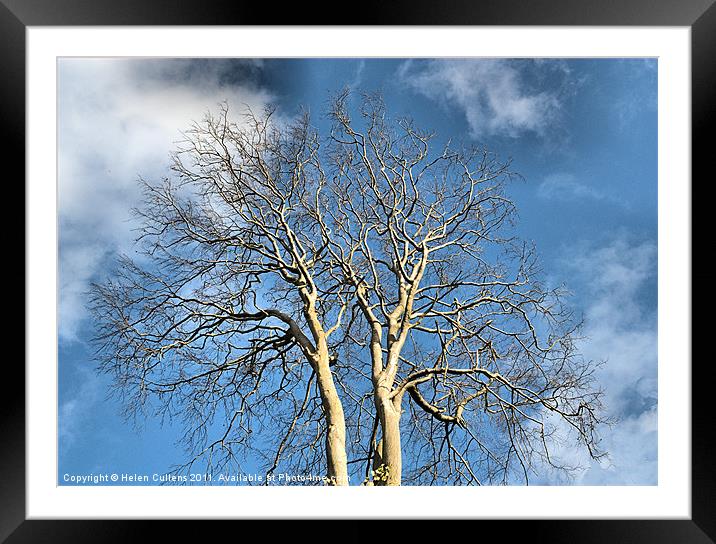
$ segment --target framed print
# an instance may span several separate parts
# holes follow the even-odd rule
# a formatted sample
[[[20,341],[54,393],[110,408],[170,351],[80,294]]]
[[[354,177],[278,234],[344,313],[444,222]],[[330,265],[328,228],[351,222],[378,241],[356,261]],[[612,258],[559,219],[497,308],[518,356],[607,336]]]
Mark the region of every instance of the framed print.
[[[5,119],[16,139],[7,156],[23,156],[26,185],[26,388],[4,421],[2,535],[9,543],[38,538],[87,539],[88,527],[125,538],[138,532],[136,519],[344,520],[417,519],[485,521],[522,539],[710,542],[714,537],[714,485],[710,457],[705,365],[692,356],[691,178],[705,176],[705,133],[713,119],[715,9],[706,2],[598,8],[590,2],[456,6],[439,12],[418,4],[407,19],[396,7],[368,12],[352,26],[314,26],[290,9],[266,26],[263,12],[229,16],[219,3],[179,9],[94,3],[92,7],[5,1],[3,14]]]

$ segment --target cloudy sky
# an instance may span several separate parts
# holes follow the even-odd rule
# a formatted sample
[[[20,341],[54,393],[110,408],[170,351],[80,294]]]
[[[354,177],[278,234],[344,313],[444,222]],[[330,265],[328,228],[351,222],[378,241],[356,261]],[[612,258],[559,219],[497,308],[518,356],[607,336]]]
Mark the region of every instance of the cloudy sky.
[[[59,484],[65,475],[104,471],[158,473],[183,460],[174,429],[150,420],[139,430],[123,421],[118,403],[108,397],[108,381],[95,373],[89,341],[93,324],[87,320],[86,297],[89,282],[104,278],[117,252],[130,253],[133,236],[129,210],[137,201],[137,177],[154,178],[167,173],[168,154],[188,124],[224,100],[237,109],[275,103],[281,116],[291,117],[305,106],[320,129],[329,96],[345,87],[382,92],[391,114],[411,116],[419,126],[433,129],[442,137],[482,143],[505,159],[525,178],[508,187],[519,211],[518,234],[536,244],[544,268],[554,283],[565,283],[574,295],[569,303],[586,321],[581,349],[588,358],[606,361],[599,374],[611,415],[620,421],[604,438],[610,458],[603,463],[590,462],[583,452],[565,451],[561,455],[585,465],[573,484],[657,484],[657,298],[657,62],[649,59],[451,59],[429,60],[381,59],[276,59],[270,60],[190,59],[60,59],[59,64],[59,214],[60,284],[58,317],[59,339]],[[562,484],[560,476],[546,473],[537,484]]]

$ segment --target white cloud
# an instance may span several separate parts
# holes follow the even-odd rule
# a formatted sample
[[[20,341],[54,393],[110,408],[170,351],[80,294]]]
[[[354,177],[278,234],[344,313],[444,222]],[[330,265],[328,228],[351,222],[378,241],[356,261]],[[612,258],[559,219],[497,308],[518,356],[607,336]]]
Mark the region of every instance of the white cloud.
[[[613,104],[613,111],[616,116],[618,129],[623,132],[631,131],[635,123],[644,122],[639,119],[646,113],[650,113],[655,116],[658,109],[658,64],[656,59],[650,58],[642,59],[619,59],[616,64],[619,68],[624,89],[622,93],[617,97]]]
[[[363,58],[357,64],[353,78],[347,85],[351,89],[355,89],[359,88],[362,82],[364,70],[365,70],[366,62]]]
[[[75,381],[80,384],[76,391],[63,395],[59,406],[58,423],[58,442],[62,453],[72,448],[80,436],[86,435],[82,431],[82,426],[92,419],[90,407],[94,406],[100,399],[101,382],[98,376],[88,366],[78,366],[77,371],[80,377]]]
[[[574,175],[566,173],[555,173],[547,176],[537,188],[537,195],[541,198],[549,200],[563,200],[565,201],[590,199],[595,200],[601,200],[605,198],[604,194],[592,187],[578,181]]]
[[[137,179],[139,175],[149,179],[165,175],[169,154],[182,129],[188,128],[191,121],[200,119],[205,111],[226,99],[235,111],[247,105],[259,110],[270,98],[268,94],[227,77],[227,66],[219,63],[176,61],[111,59],[61,59],[59,63],[59,97],[58,190],[60,230],[60,252],[59,335],[62,340],[76,340],[78,329],[85,318],[85,295],[89,283],[100,270],[107,256],[117,250],[128,251],[133,237],[128,217],[138,193]]]
[[[517,63],[503,59],[456,60],[408,61],[401,66],[398,74],[404,83],[431,99],[459,107],[464,114],[469,125],[472,137],[476,138],[485,135],[499,135],[516,137],[528,131],[542,136],[548,128],[554,125],[560,114],[561,104],[557,90],[536,90],[526,83]],[[557,63],[555,67],[565,74],[563,66]]]
[[[607,361],[597,372],[597,378],[605,393],[604,402],[609,415],[618,419],[613,428],[604,430],[601,448],[609,452],[609,459],[600,463],[590,460],[584,451],[563,450],[558,453],[561,459],[586,467],[574,483],[589,485],[651,485],[657,483],[657,334],[656,313],[643,298],[644,288],[655,279],[657,248],[654,242],[633,243],[624,237],[619,237],[607,246],[596,248],[587,246],[571,249],[564,262],[576,273],[575,280],[583,285],[588,303],[585,314],[585,337],[579,349],[587,359]]]

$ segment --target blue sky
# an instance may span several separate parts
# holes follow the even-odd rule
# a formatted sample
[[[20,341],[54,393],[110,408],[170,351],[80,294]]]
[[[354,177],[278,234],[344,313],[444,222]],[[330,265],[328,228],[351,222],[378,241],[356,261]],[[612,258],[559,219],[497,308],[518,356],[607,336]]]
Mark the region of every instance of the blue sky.
[[[585,337],[580,347],[588,358],[607,361],[598,374],[611,413],[621,422],[604,436],[610,459],[603,463],[589,462],[581,451],[560,450],[562,457],[586,464],[573,484],[657,484],[657,384],[656,322],[657,304],[657,61],[648,59],[365,59],[183,60],[60,59],[59,64],[59,166],[60,284],[58,318],[59,344],[59,484],[64,484],[64,475],[109,472],[163,473],[185,458],[176,444],[176,429],[149,419],[139,430],[123,420],[107,379],[95,373],[89,341],[93,324],[87,320],[86,293],[90,281],[104,278],[117,252],[130,252],[133,233],[128,211],[137,201],[136,177],[154,178],[166,172],[167,155],[182,128],[224,99],[236,110],[275,103],[281,116],[292,117],[304,106],[311,112],[314,125],[325,126],[323,114],[330,96],[346,86],[356,90],[381,91],[392,116],[406,115],[445,138],[487,145],[524,178],[508,186],[519,211],[518,234],[535,243],[549,281],[566,284],[574,295],[569,304],[585,318]],[[559,475],[546,472],[536,483],[560,484]]]

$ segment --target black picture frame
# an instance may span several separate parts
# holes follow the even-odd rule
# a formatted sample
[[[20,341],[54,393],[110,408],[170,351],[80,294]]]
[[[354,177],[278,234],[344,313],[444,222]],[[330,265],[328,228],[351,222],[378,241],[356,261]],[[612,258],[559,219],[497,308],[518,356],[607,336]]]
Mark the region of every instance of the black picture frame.
[[[117,25],[204,25],[289,24],[414,25],[465,25],[682,26],[691,28],[692,64],[692,179],[704,184],[714,175],[708,176],[712,153],[708,136],[716,130],[716,7],[711,0],[461,0],[447,4],[430,0],[394,1],[389,3],[361,2],[360,8],[341,15],[335,4],[294,2],[278,8],[273,4],[206,0],[197,3],[179,0],[92,0],[0,0],[0,112],[4,134],[10,136],[2,151],[5,162],[15,175],[6,174],[6,188],[14,187],[18,193],[11,198],[16,202],[24,198],[19,179],[25,179],[25,31],[28,26]],[[713,405],[709,391],[708,369],[712,358],[692,359],[692,516],[690,520],[544,520],[459,522],[460,527],[473,531],[466,523],[479,524],[481,535],[486,528],[502,532],[501,541],[559,542],[700,543],[716,542],[716,484],[713,457]],[[24,374],[16,358],[6,354],[3,380],[7,380],[0,411],[0,542],[83,542],[126,541],[144,536],[148,522],[124,521],[25,521],[25,407]],[[162,524],[162,539],[207,537],[206,529],[182,523]],[[713,275],[708,267],[694,268],[692,259],[692,285],[707,284]],[[692,331],[703,330],[710,322],[698,321],[692,312]],[[709,216],[692,212],[692,233],[704,232],[694,219]],[[294,521],[290,532],[311,534],[315,529],[304,529]],[[341,531],[357,542],[363,531]],[[423,524],[411,522],[412,531],[422,531]],[[351,521],[358,524],[371,523],[373,532],[375,521]]]

